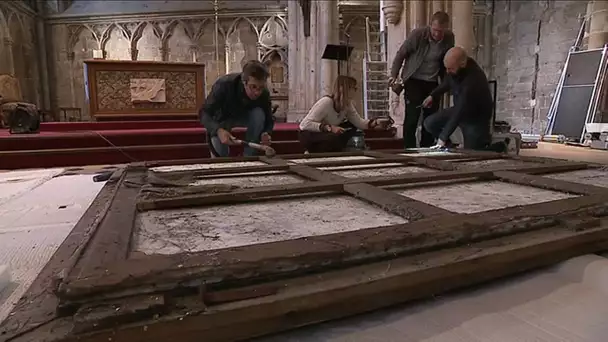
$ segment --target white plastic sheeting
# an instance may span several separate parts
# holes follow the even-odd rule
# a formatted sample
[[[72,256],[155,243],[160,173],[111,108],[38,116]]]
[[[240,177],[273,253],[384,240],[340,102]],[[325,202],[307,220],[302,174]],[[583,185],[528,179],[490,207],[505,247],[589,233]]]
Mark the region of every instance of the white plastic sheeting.
[[[8,266],[11,278],[0,292],[0,322],[4,320],[18,301],[23,295],[59,246],[68,235],[102,187],[104,183],[93,183],[92,175],[58,176],[63,170],[61,169],[21,171],[0,173],[0,266]]]

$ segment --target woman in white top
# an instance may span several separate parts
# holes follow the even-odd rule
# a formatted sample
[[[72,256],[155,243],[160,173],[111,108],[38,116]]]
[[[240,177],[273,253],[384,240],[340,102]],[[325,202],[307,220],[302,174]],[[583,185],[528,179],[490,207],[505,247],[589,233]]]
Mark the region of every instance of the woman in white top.
[[[375,119],[369,120],[365,120],[358,114],[352,103],[350,95],[355,93],[357,83],[355,79],[349,76],[339,75],[335,81],[332,94],[321,98],[314,104],[300,124],[300,141],[306,151],[313,153],[328,152],[338,152],[343,150],[352,136],[356,133],[356,129],[386,129],[387,127],[378,123]]]

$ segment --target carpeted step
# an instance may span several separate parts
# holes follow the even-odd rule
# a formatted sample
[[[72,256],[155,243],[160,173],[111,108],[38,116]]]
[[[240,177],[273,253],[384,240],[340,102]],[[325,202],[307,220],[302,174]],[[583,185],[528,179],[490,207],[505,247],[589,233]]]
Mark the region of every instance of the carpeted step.
[[[4,135],[0,137],[0,151],[14,151],[56,149],[85,148],[106,147],[116,146],[120,147],[127,146],[132,146],[190,144],[202,144],[207,143],[205,129],[199,128],[150,129],[142,130],[121,130],[66,132],[43,132],[35,134]],[[298,140],[298,132],[287,126],[279,126],[273,133],[273,142]],[[386,131],[366,131],[366,138],[392,138],[394,133]],[[233,133],[238,139],[245,139],[245,129],[237,128]]]
[[[189,120],[162,120],[140,121],[116,121],[94,122],[49,122],[41,123],[40,130],[42,132],[66,132],[89,131],[125,130],[169,129],[190,128],[202,128],[201,124],[196,120],[187,119]]]
[[[77,166],[111,164],[117,164],[144,161],[190,159],[209,158],[208,144],[166,144],[164,145],[128,146],[119,148],[113,147],[103,147],[68,149],[53,149],[0,152],[0,169],[44,168],[55,167]],[[369,138],[365,140],[371,149],[397,149],[403,146],[403,139],[385,138]],[[273,146],[278,154],[284,154],[303,153],[303,149],[297,140],[274,142]],[[236,156],[242,154],[242,147],[232,147],[231,155]]]

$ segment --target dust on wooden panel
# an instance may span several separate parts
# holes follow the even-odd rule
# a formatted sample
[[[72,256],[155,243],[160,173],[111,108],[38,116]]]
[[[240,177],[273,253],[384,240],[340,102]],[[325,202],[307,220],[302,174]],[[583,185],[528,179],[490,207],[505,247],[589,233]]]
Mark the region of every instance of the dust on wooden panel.
[[[148,211],[139,214],[136,220],[136,231],[134,237],[133,251],[149,254],[172,254],[186,252],[193,252],[287,240],[348,231],[352,231],[379,226],[407,223],[404,218],[388,213],[377,207],[360,200],[347,196],[327,196],[325,197],[287,199],[275,201],[171,210]]]
[[[373,157],[363,156],[347,156],[343,157],[329,157],[311,158],[293,159],[288,161],[290,162],[298,164],[316,162],[340,161],[352,161],[365,160],[374,159]]]
[[[497,181],[491,181],[487,182],[473,182],[438,186],[423,188],[414,188],[402,190],[393,190],[401,195],[454,212],[461,213],[473,213],[501,209],[514,206],[527,205],[551,201],[576,197],[575,195]]]
[[[608,188],[608,167],[602,167],[604,168],[582,170],[563,173],[544,175],[544,177],[572,182],[592,185],[602,187]]]
[[[348,178],[374,177],[377,176],[389,176],[420,172],[435,172],[435,170],[427,168],[412,166],[404,166],[404,164],[398,163],[382,163],[384,164],[364,165],[343,166],[335,167],[319,167],[320,170],[328,171],[340,176]]]
[[[211,176],[197,177],[190,185],[194,186],[201,185],[233,185],[242,188],[251,188],[261,186],[277,185],[302,183],[306,181],[305,179],[288,173],[283,171],[263,171],[265,172],[247,173],[240,173],[218,176],[219,175]]]
[[[149,168],[155,172],[165,172],[180,171],[197,170],[201,170],[221,168],[230,168],[246,167],[255,166],[266,165],[265,163],[257,161],[248,161],[244,162],[224,162],[220,163],[198,164],[174,165]]]
[[[475,169],[477,168],[481,169],[488,168],[503,167],[524,166],[522,165],[531,166],[539,166],[543,164],[532,162],[527,162],[519,160],[511,159],[492,159],[490,160],[482,160],[461,162],[453,161],[455,165],[459,167],[463,167]]]

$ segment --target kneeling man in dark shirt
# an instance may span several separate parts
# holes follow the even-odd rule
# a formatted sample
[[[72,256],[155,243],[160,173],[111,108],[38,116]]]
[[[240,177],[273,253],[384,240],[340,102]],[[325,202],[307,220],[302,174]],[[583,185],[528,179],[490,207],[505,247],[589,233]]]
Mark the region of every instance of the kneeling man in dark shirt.
[[[427,107],[431,106],[433,102],[438,101],[443,94],[450,90],[454,98],[454,106],[437,112],[428,117],[423,123],[426,130],[432,134],[437,140],[435,148],[450,147],[451,143],[449,139],[456,128],[460,126],[463,136],[465,149],[480,150],[488,149],[491,142],[491,125],[493,102],[492,96],[485,73],[473,59],[467,56],[465,50],[460,47],[453,47],[445,54],[444,63],[448,75],[438,87],[431,92],[430,96],[424,100],[423,106]]]
[[[199,113],[201,122],[206,129],[211,142],[210,147],[212,157],[227,157],[229,153],[229,146],[235,144],[230,130],[235,127],[247,127],[245,141],[259,143],[270,146],[271,140],[271,135],[274,125],[274,119],[272,114],[270,94],[266,87],[267,79],[269,74],[265,65],[253,59],[245,64],[242,72],[224,75],[216,80]],[[245,147],[244,156],[252,156],[257,152],[249,147]]]

